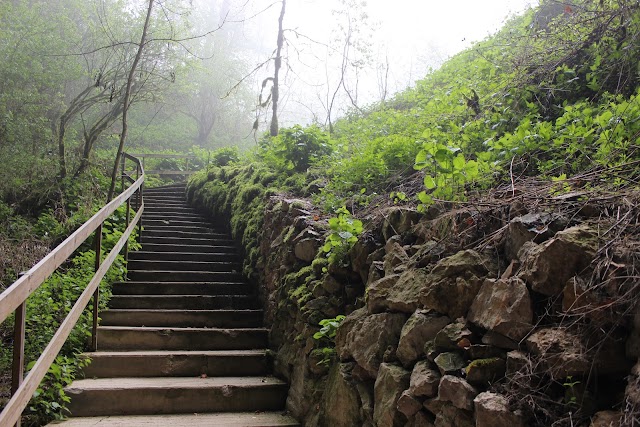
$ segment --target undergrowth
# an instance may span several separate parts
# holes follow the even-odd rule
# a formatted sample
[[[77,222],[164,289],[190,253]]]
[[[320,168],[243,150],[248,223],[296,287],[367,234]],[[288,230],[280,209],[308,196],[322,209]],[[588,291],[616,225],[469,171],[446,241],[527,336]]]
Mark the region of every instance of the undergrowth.
[[[20,215],[20,206],[0,202],[0,249],[0,292],[17,279],[20,272],[27,270],[102,207],[105,199],[106,178],[98,170],[90,171],[82,180],[69,181],[60,186],[57,197],[51,200],[40,213],[33,217]],[[71,259],[49,277],[27,300],[25,358],[28,370],[40,355],[94,274],[95,252],[90,238],[76,250]],[[32,399],[23,417],[23,426],[39,426],[68,415],[64,407],[68,399],[63,390],[89,361],[80,356],[89,346],[92,323],[91,310],[85,310]],[[126,207],[122,206],[104,223],[101,253],[104,258],[121,236],[124,229]],[[0,325],[0,372],[7,373],[11,372],[14,321],[12,315]],[[101,293],[100,308],[105,310],[110,294],[110,283],[123,279],[126,272],[125,260],[121,254],[100,284]],[[10,375],[1,375],[0,380],[0,407],[4,406],[9,397]],[[138,245],[133,236],[130,240],[130,248],[135,249]]]

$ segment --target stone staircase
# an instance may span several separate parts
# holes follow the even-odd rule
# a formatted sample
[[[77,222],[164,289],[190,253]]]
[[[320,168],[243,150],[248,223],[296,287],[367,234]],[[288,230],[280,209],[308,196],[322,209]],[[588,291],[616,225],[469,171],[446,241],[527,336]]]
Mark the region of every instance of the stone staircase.
[[[285,383],[269,375],[270,365],[266,351],[269,332],[262,327],[262,313],[254,289],[243,280],[233,242],[185,203],[184,184],[145,190],[145,210],[143,217],[142,250],[130,253],[128,281],[114,284],[109,310],[102,313],[98,336],[98,351],[89,354],[93,362],[84,370],[85,379],[75,381],[65,390],[71,398],[69,408],[72,418],[62,423],[65,427],[78,426],[299,426],[295,420],[283,414],[288,387]]]

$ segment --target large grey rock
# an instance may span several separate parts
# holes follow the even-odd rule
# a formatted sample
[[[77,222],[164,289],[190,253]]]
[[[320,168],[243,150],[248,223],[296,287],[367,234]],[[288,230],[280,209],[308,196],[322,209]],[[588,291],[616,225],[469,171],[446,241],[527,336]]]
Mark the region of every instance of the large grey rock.
[[[529,351],[539,357],[546,369],[553,379],[562,380],[569,376],[576,376],[585,374],[590,370],[591,362],[586,354],[586,350],[580,341],[579,337],[563,328],[544,328],[535,332],[526,339],[526,344]]]
[[[520,277],[531,286],[533,290],[548,296],[554,296],[560,294],[568,280],[589,266],[598,248],[598,233],[585,224],[569,228],[556,234],[554,238],[540,245],[533,243],[527,243],[521,249],[519,255],[523,265]]]
[[[421,218],[421,214],[414,209],[403,207],[391,207],[385,214],[385,218],[382,229],[383,235],[386,241],[393,236],[402,234],[410,230]]]
[[[474,403],[476,422],[476,427],[525,427],[527,425],[519,411],[512,411],[509,409],[507,399],[502,395],[490,392],[483,392],[476,396],[473,403]]]
[[[506,364],[505,360],[498,357],[492,357],[494,358],[478,359],[474,360],[465,368],[466,376],[466,380],[473,385],[485,386],[495,382],[501,379],[505,376],[506,368]]]
[[[434,427],[434,423],[435,419],[424,411],[419,411],[414,417],[411,424],[407,425],[410,427]]]
[[[294,247],[294,255],[300,260],[308,263],[312,262],[316,255],[321,245],[321,241],[318,239],[310,238],[306,238],[297,242]]]
[[[631,418],[640,413],[640,361],[631,369],[631,375],[628,376],[628,382],[625,391],[625,406],[628,410],[627,414],[625,414],[626,420],[624,421],[630,421],[626,425],[631,425]]]
[[[532,304],[528,289],[523,281],[517,278],[513,278],[509,280],[485,280],[468,313],[468,320],[486,329],[493,330],[518,342],[531,331],[533,316]]]
[[[466,365],[465,361],[460,354],[453,352],[445,352],[447,353],[442,353],[437,356],[434,361],[439,370],[442,375],[449,374],[459,374]]]
[[[400,239],[392,238],[387,242],[385,246],[384,269],[386,275],[392,274],[396,272],[394,269],[400,265],[406,264],[409,259],[408,255],[402,246],[398,241]]]
[[[444,402],[450,402],[457,408],[470,411],[473,410],[473,400],[478,394],[478,390],[463,379],[452,375],[446,375],[442,377],[438,390],[438,399]]]
[[[439,315],[422,310],[416,310],[410,317],[402,329],[397,351],[397,357],[405,367],[412,364],[423,354],[424,344],[434,338],[438,332],[450,322],[449,317]]]
[[[513,340],[505,336],[494,331],[489,330],[482,338],[482,343],[488,345],[496,347],[502,349],[510,350],[514,350],[519,349],[519,342]]]
[[[410,379],[410,373],[401,367],[390,364],[384,363],[380,365],[379,372],[375,382],[374,391],[375,404],[374,405],[374,424],[378,427],[397,427],[402,426],[406,419],[402,413],[397,410],[397,404],[398,400],[404,391],[408,388]]]
[[[445,248],[444,244],[430,240],[419,246],[415,254],[411,255],[410,264],[416,268],[422,268],[426,267],[430,264],[435,263],[442,258]]]
[[[405,390],[398,399],[397,403],[397,407],[398,411],[405,415],[408,419],[412,417],[423,407],[422,403],[415,398],[410,392],[409,390]]]
[[[430,273],[439,278],[465,276],[463,275],[472,274],[478,276],[485,276],[491,272],[495,272],[497,268],[495,261],[486,255],[473,250],[464,250],[441,260],[436,265]]]
[[[377,313],[383,311],[396,311],[411,314],[419,307],[419,297],[421,290],[427,283],[427,274],[422,270],[414,269],[410,269],[399,275],[389,275],[369,285],[367,292],[367,307],[371,313]]]
[[[506,364],[506,372],[508,376],[510,376],[526,368],[530,371],[532,370],[532,363],[528,355],[524,352],[517,350],[513,350],[507,353]]]
[[[458,351],[465,347],[469,344],[473,334],[471,332],[467,327],[465,323],[460,321],[446,325],[435,335],[434,343],[437,349],[441,351],[451,350]]]
[[[415,365],[411,374],[409,391],[415,396],[422,397],[433,397],[437,395],[438,386],[441,378],[439,372],[430,368],[429,362],[425,361],[418,361]]]
[[[434,275],[428,278],[425,286],[420,290],[419,302],[424,308],[433,310],[447,315],[451,318],[465,317],[471,305],[482,285],[482,280],[475,276],[468,278],[461,277],[447,278],[437,281],[433,281]]]
[[[407,319],[406,315],[397,313],[384,313],[368,315],[366,308],[362,308],[348,315],[338,329],[336,337],[336,350],[341,360],[345,361],[351,359],[355,360],[368,374],[372,378],[376,378],[380,364],[382,363],[384,354],[388,347],[396,348],[402,328]]]
[[[362,421],[360,415],[361,402],[357,391],[354,386],[349,383],[349,371],[353,368],[352,364],[337,363],[332,368],[328,376],[325,392],[323,395],[324,400],[323,405],[323,424],[339,427],[350,427],[356,425],[361,425]]]
[[[518,253],[522,246],[527,242],[531,242],[540,243],[553,235],[549,229],[549,225],[552,220],[552,216],[547,213],[530,213],[513,219],[510,222],[507,230],[505,242],[505,254],[509,260],[517,258]]]
[[[609,410],[607,411],[602,411],[598,412],[592,417],[591,422],[589,427],[616,427],[626,425],[632,426],[635,424],[621,424],[624,415],[622,412]]]
[[[472,412],[458,408],[450,404],[444,404],[436,416],[435,427],[475,427],[475,425]]]
[[[544,368],[548,370],[554,379],[562,379],[568,376],[574,376],[588,373],[598,375],[621,375],[627,373],[631,367],[631,363],[625,356],[623,339],[614,333],[594,331],[589,335],[581,335],[566,328],[557,327],[540,329],[526,339],[527,348],[532,353],[538,356]]]
[[[363,283],[367,282],[369,271],[371,264],[374,260],[383,260],[371,256],[378,248],[373,239],[360,238],[353,247],[350,252],[351,265],[354,272],[358,273]]]

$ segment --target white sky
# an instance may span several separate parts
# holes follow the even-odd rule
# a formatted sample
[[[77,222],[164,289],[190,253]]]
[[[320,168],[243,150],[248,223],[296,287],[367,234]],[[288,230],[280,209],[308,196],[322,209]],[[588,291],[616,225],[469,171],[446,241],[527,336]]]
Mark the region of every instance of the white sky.
[[[430,68],[436,68],[450,56],[497,31],[510,15],[517,14],[538,2],[533,0],[367,0],[365,9],[376,28],[371,38],[374,61],[385,63],[388,56],[390,66],[388,87],[391,93],[405,89],[426,75]],[[289,43],[297,48],[288,50],[291,70],[286,77],[287,88],[282,90],[283,103],[281,115],[286,125],[296,122],[309,122],[314,116],[322,122],[326,116],[322,104],[337,83],[339,62],[337,58],[327,58],[326,49],[288,33]],[[340,7],[340,0],[288,0],[284,23],[285,28],[294,29],[308,37],[328,44],[336,34],[336,20],[332,12]],[[245,17],[272,4],[271,8],[254,21],[261,24],[258,30],[252,29],[248,31],[258,38],[268,55],[275,47],[280,2],[272,0],[237,0],[246,5],[242,13]],[[371,69],[360,75],[358,89],[358,104],[363,105],[380,100],[379,79],[380,75],[374,64]],[[265,70],[255,78],[259,82],[273,72]],[[343,95],[338,111],[343,111],[347,101]]]

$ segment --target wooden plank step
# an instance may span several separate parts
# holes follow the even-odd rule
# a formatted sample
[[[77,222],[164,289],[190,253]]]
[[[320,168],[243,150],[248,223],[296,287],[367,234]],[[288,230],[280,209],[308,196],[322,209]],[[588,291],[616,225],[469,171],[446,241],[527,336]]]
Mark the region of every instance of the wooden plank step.
[[[52,427],[60,425],[64,427],[161,427],[169,426],[176,427],[299,427],[300,425],[296,420],[281,412],[253,412],[239,413],[206,413],[171,415],[131,416],[113,416],[74,418],[61,422],[56,422],[48,425]]]
[[[102,351],[113,350],[238,350],[268,348],[268,331],[263,328],[244,328],[222,329],[158,327],[99,326],[98,331],[98,349]]]
[[[265,350],[236,350],[232,351],[158,351],[98,352],[86,353],[85,356],[91,359],[91,363],[83,369],[84,378],[137,377],[176,376],[186,377],[210,376],[254,376],[267,375],[269,367],[269,361]]]
[[[263,310],[255,309],[231,310],[175,310],[143,309],[110,309],[100,313],[101,325],[105,326],[150,327],[205,328],[257,328],[262,326],[263,318]]]

